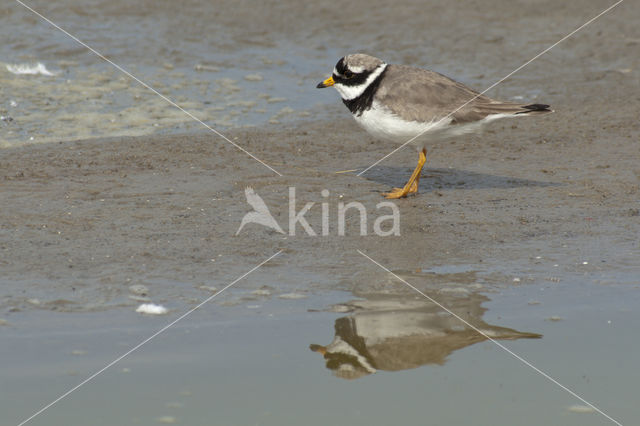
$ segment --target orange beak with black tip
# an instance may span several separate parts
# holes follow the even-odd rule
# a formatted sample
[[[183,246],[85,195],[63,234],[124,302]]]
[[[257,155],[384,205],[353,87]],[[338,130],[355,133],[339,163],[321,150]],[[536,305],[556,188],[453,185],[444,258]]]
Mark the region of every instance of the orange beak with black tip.
[[[333,79],[333,77],[329,77],[329,78],[323,81],[316,86],[318,88],[324,88],[332,86],[336,83],[335,82]]]

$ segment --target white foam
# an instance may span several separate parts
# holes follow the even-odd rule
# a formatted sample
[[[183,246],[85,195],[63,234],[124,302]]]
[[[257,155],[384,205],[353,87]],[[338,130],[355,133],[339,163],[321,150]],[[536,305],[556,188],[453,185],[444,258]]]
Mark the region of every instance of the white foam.
[[[158,305],[151,303],[144,303],[146,304],[141,304],[136,310],[136,312],[145,314],[156,315],[160,315],[168,313],[168,309],[160,305]]]
[[[39,62],[36,64],[10,64],[6,65],[6,69],[10,72],[17,75],[36,75],[55,76],[55,74],[48,70],[44,64]]]

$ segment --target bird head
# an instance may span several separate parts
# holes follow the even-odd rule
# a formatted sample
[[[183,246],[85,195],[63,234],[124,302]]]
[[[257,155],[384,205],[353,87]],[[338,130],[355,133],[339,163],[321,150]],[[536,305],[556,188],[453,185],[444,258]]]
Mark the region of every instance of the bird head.
[[[358,53],[344,56],[337,63],[333,71],[332,76],[318,84],[316,88],[324,88],[334,86],[344,100],[348,100],[356,98],[383,72],[387,65],[384,61],[375,57],[364,54]]]

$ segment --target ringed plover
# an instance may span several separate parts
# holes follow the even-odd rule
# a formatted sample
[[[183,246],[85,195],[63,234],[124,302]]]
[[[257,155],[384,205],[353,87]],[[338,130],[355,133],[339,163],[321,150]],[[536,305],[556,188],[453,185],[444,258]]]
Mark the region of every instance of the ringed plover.
[[[345,56],[337,62],[331,77],[318,84],[317,88],[334,86],[357,122],[375,138],[402,144],[419,135],[412,143],[419,152],[418,164],[405,186],[383,194],[387,198],[402,198],[417,192],[421,171],[426,161],[426,143],[431,142],[441,142],[480,130],[484,124],[503,118],[545,114],[553,111],[546,104],[521,104],[491,99],[437,72],[403,65],[391,65],[375,57],[359,53]]]

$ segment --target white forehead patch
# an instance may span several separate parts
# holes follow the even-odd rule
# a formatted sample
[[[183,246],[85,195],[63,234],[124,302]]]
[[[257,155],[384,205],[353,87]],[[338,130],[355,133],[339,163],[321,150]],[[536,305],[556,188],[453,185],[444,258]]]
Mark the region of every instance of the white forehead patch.
[[[347,69],[356,74],[362,73],[366,69],[362,66],[348,66]],[[336,68],[334,66],[333,73],[333,74],[338,75],[342,75],[342,74],[338,72]]]
[[[343,84],[337,83],[334,86],[344,100],[349,100],[354,99],[361,95],[366,89],[386,68],[388,64],[381,64],[369,75],[365,82],[359,85],[355,86],[348,86]]]

